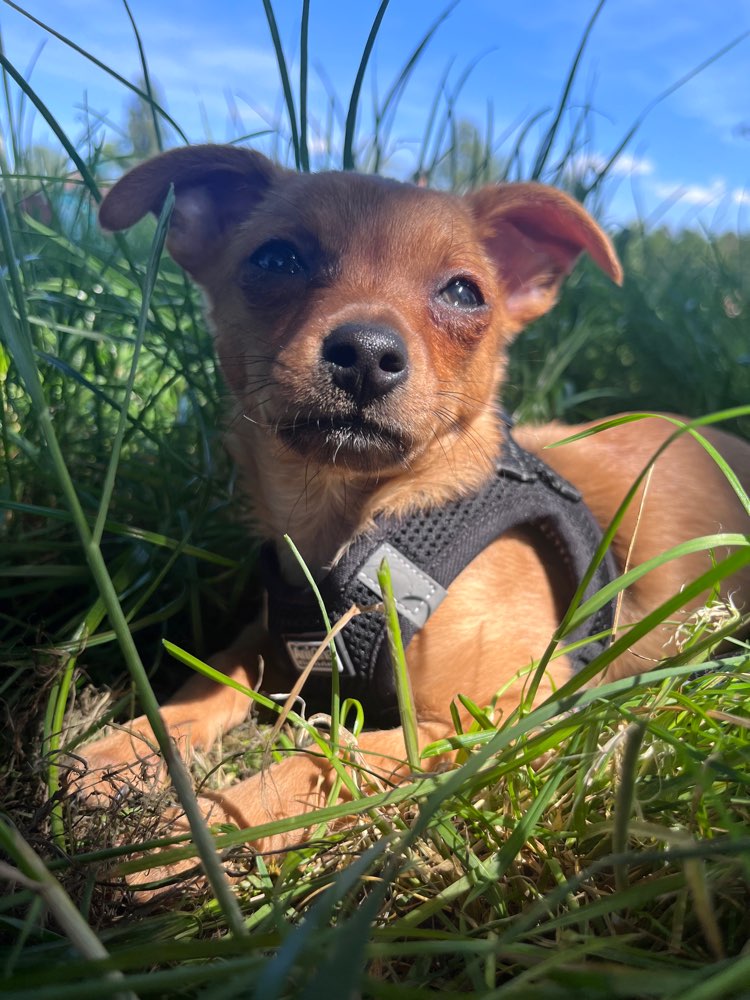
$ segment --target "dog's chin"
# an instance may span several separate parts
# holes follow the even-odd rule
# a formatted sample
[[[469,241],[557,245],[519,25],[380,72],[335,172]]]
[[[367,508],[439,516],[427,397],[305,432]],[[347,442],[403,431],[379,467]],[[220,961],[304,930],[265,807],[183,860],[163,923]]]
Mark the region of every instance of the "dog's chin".
[[[317,464],[331,466],[343,471],[376,475],[408,464],[413,445],[409,435],[373,422],[358,418],[349,419],[321,416],[302,420],[298,419],[288,424],[281,424],[278,428],[278,435],[286,445],[302,457]]]

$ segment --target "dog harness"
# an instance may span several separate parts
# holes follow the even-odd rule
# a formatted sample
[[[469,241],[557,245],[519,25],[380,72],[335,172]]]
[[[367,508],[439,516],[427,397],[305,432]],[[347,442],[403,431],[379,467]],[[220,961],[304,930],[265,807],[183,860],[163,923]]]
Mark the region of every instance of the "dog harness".
[[[389,562],[404,648],[440,605],[458,574],[490,544],[513,529],[534,529],[553,543],[570,583],[570,597],[581,582],[603,535],[579,492],[538,458],[520,447],[511,436],[509,419],[502,417],[503,444],[493,477],[474,494],[401,518],[377,516],[373,528],[357,537],[318,585],[332,625],[354,605],[365,608],[382,600],[376,574],[384,556]],[[368,721],[384,726],[398,723],[398,712],[384,615],[377,610],[356,615],[335,637],[342,698],[353,697],[362,702]],[[268,628],[276,663],[287,672],[291,683],[307,665],[326,635],[318,602],[309,587],[292,587],[282,579],[274,545],[266,542],[261,551],[261,569],[268,597]],[[608,644],[614,609],[609,602],[566,639],[566,643],[590,639],[568,655],[574,671],[588,664]],[[302,693],[308,705],[323,706],[330,697],[331,656],[327,649],[312,669]],[[608,550],[585,592],[584,600],[619,575],[612,555]],[[460,649],[455,667],[460,670]]]

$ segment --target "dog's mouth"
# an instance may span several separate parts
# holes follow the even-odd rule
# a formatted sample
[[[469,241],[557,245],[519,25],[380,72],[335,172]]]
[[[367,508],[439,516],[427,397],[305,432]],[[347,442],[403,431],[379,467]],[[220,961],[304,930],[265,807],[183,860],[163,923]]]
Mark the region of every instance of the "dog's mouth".
[[[412,445],[411,437],[399,429],[366,418],[360,415],[345,417],[326,414],[311,414],[278,424],[278,435],[287,445],[306,458],[311,458],[322,464],[341,466],[354,471],[373,473],[394,465],[403,465],[408,459]]]

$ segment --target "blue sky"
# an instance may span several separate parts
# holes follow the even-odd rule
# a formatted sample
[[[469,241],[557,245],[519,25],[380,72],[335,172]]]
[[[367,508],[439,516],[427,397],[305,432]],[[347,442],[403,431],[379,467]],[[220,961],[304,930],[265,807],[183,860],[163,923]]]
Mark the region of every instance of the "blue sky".
[[[612,224],[624,223],[636,215],[652,223],[704,225],[718,231],[750,226],[750,43],[748,36],[717,62],[653,109],[623,156],[606,211]],[[405,92],[393,131],[400,141],[389,168],[404,175],[413,169],[428,110],[448,64],[451,88],[473,61],[478,59],[457,100],[458,113],[484,129],[490,101],[497,136],[555,103],[584,28],[595,6],[593,0],[514,0],[460,0],[431,42]],[[229,139],[278,119],[280,86],[261,0],[159,0],[130,0],[152,71],[161,88],[170,112],[193,141]],[[583,165],[605,158],[652,99],[722,47],[750,30],[750,0],[608,0],[593,29],[573,99],[592,102],[592,134],[579,155]],[[0,1],[0,26],[5,54],[25,76],[35,58],[31,84],[71,136],[81,134],[84,102],[97,114],[122,123],[126,98],[122,86]],[[377,5],[376,0],[312,0],[310,28],[312,112],[321,122],[326,118],[327,97],[318,66],[345,104]],[[29,0],[20,4],[130,80],[139,75],[138,52],[124,6],[117,0]],[[428,0],[391,0],[364,89],[368,104],[374,83],[384,93],[426,30],[447,4]],[[296,53],[300,4],[297,0],[275,0],[282,38],[291,57]],[[234,105],[243,122],[232,121],[229,105]],[[49,136],[48,129],[37,123],[37,136]]]

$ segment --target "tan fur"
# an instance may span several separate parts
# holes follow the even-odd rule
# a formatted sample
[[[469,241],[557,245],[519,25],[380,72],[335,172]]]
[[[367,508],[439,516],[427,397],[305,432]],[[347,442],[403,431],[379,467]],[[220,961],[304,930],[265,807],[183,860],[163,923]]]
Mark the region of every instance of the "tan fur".
[[[400,515],[471,492],[489,476],[499,443],[493,407],[505,369],[505,349],[518,329],[550,308],[565,277],[584,250],[618,283],[621,270],[610,242],[587,213],[565,194],[534,184],[492,186],[462,198],[376,178],[345,174],[295,175],[244,149],[206,146],[172,151],[132,171],[110,191],[100,211],[104,227],[121,228],[160,208],[171,183],[177,200],[168,244],[172,253],[204,289],[222,370],[236,401],[229,446],[246,483],[261,534],[275,541],[289,582],[299,582],[299,572],[279,539],[288,531],[315,573],[320,576],[379,511]],[[550,544],[530,532],[514,532],[499,539],[466,567],[451,587],[449,596],[407,649],[422,746],[452,731],[449,704],[460,692],[485,705],[503,688],[498,707],[505,712],[517,703],[522,682],[512,679],[544,651],[568,596]],[[721,531],[746,532],[748,519],[726,480],[700,445],[686,435],[671,445],[655,466],[645,495],[631,506],[613,545],[620,565],[637,565],[686,539]],[[321,346],[330,332],[348,323],[382,325],[397,332],[408,350],[408,381],[365,408],[378,428],[361,454],[346,436],[339,450],[316,439],[315,421],[330,414],[349,419],[348,405],[320,373]],[[579,488],[601,525],[606,528],[630,485],[674,426],[656,417],[615,428],[544,454],[545,460]],[[272,767],[267,775],[201,798],[208,816],[247,827],[322,805],[330,787],[330,774],[316,758],[298,755]],[[249,706],[242,695],[196,676],[162,709],[176,738],[204,747],[244,718]],[[702,553],[674,562],[642,578],[624,594],[618,628],[638,620],[710,566],[710,554]],[[215,667],[246,685],[257,683],[259,655],[265,660],[264,686],[272,690],[278,681],[262,628],[257,622],[213,660]],[[84,750],[92,771],[140,758],[149,724],[138,718],[130,727]],[[406,774],[401,730],[364,734],[358,743],[370,769],[390,782]],[[305,277],[267,278],[248,259],[271,239],[291,242],[306,263]],[[673,627],[664,626],[619,660],[610,676],[644,671],[663,655]],[[727,456],[745,484],[750,482],[750,447],[715,430],[706,435]],[[466,310],[445,303],[441,292],[458,276],[480,288],[485,306]],[[518,429],[518,440],[536,454],[576,429],[552,425]],[[568,678],[565,658],[553,661],[540,697]],[[723,588],[741,605],[750,590],[750,572]],[[259,849],[283,848],[293,836],[258,842]],[[134,764],[129,777],[139,781],[140,768]],[[86,791],[101,793],[103,782]]]

